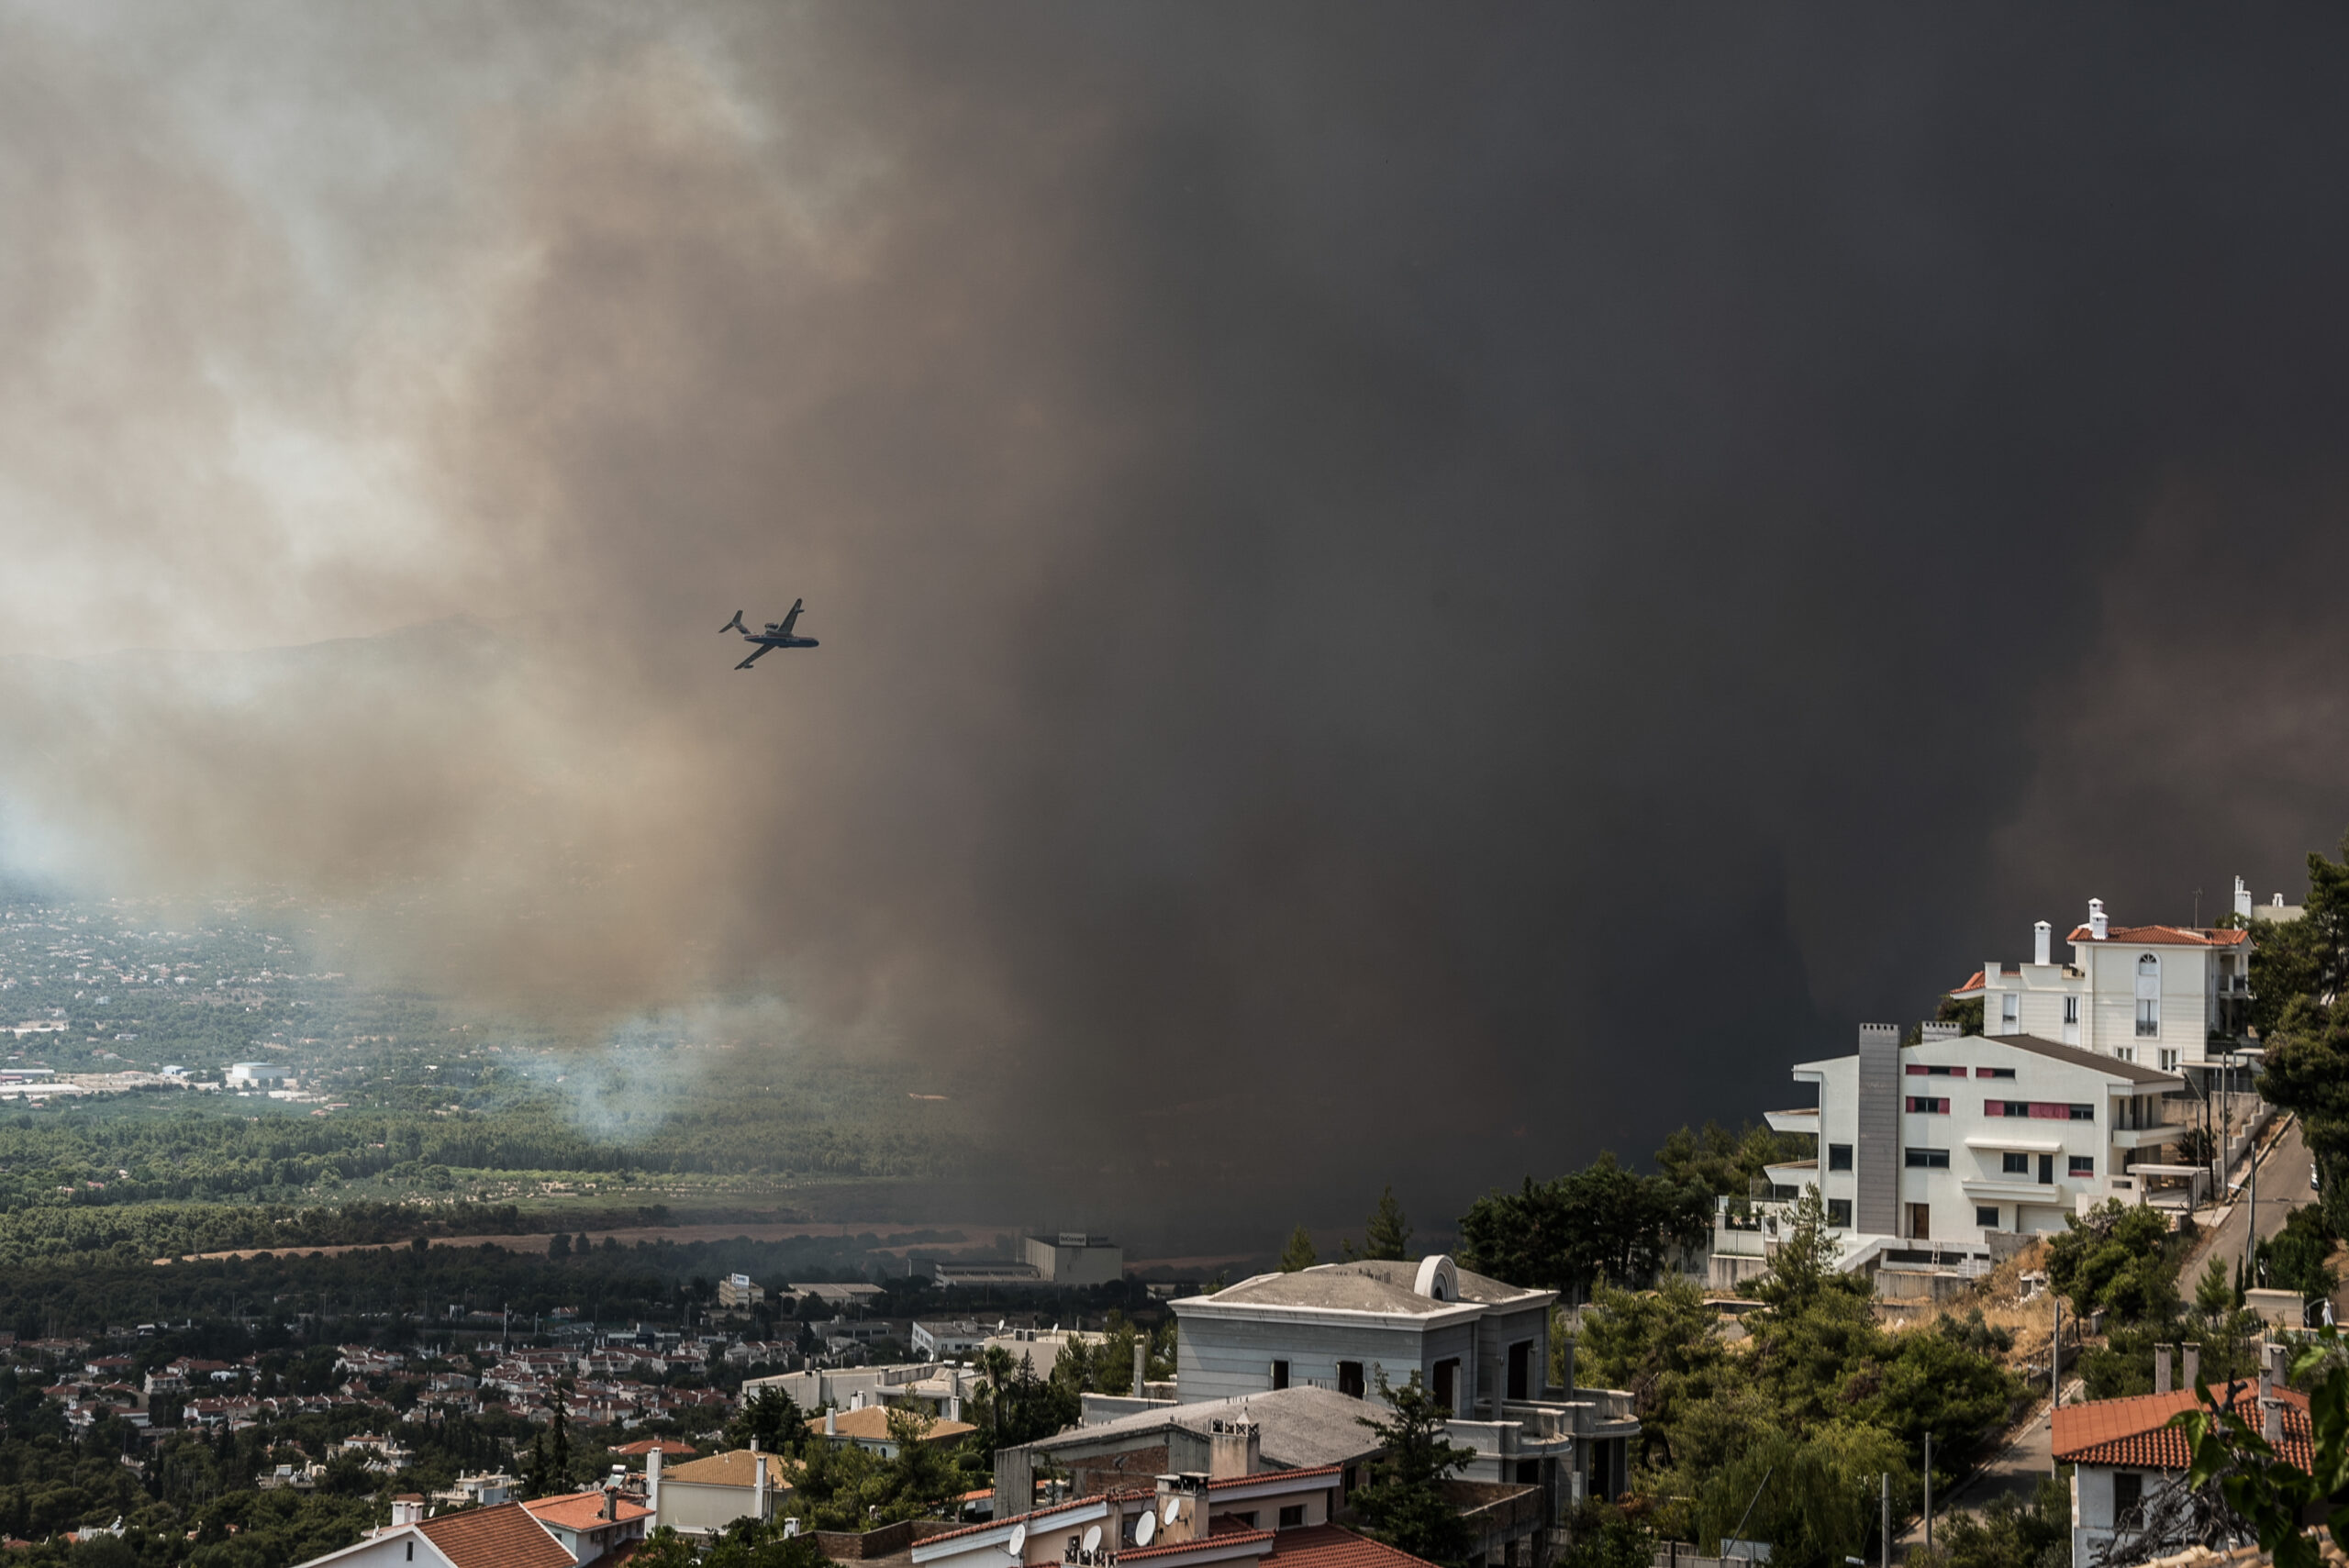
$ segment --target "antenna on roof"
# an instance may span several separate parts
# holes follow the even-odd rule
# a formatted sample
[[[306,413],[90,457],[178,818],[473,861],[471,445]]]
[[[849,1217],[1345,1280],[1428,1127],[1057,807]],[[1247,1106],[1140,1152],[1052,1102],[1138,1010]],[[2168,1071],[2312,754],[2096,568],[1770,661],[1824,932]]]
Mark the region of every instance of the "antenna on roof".
[[[1015,1525],[1007,1544],[1007,1551],[1015,1558],[1019,1557],[1024,1551],[1028,1534],[1027,1525],[1023,1522]]]
[[[1097,1524],[1094,1524],[1086,1529],[1083,1538],[1082,1550],[1088,1556],[1097,1551],[1102,1539],[1102,1528]]]
[[[1134,1538],[1137,1547],[1146,1547],[1151,1543],[1156,1532],[1157,1516],[1153,1510],[1146,1509],[1137,1518],[1134,1528]]]

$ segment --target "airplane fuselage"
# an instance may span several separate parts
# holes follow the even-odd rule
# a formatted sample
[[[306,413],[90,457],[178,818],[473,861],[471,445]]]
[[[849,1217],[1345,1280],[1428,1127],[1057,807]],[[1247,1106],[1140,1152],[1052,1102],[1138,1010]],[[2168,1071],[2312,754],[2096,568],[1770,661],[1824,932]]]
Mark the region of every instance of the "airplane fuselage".
[[[804,601],[795,601],[790,612],[782,622],[764,623],[763,631],[753,632],[743,624],[741,613],[738,610],[730,620],[719,628],[721,632],[739,631],[745,641],[754,645],[754,651],[737,665],[736,669],[747,669],[767,651],[775,649],[814,648],[819,645],[818,639],[794,635],[794,627],[804,606]]]

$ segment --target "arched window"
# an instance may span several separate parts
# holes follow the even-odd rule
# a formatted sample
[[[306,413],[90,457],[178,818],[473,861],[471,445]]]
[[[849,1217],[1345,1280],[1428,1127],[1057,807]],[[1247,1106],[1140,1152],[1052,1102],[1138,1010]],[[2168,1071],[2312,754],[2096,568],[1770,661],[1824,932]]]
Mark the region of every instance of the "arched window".
[[[2160,1030],[2160,998],[2159,959],[2155,954],[2144,953],[2137,961],[2135,981],[2135,1036],[2142,1039],[2158,1037]]]

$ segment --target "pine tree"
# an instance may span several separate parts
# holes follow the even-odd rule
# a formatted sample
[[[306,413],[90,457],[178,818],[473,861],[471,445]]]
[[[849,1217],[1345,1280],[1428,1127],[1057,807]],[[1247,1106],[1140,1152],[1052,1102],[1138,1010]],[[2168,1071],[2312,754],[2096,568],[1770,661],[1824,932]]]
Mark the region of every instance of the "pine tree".
[[[1307,1229],[1300,1222],[1295,1229],[1278,1262],[1279,1272],[1296,1272],[1314,1266],[1317,1261],[1317,1255]]]
[[[1370,1260],[1402,1260],[1409,1256],[1410,1227],[1388,1183],[1368,1223],[1364,1255]]]
[[[1358,1418],[1359,1423],[1378,1434],[1386,1452],[1375,1466],[1372,1483],[1356,1493],[1354,1501],[1373,1538],[1433,1563],[1457,1563],[1464,1558],[1474,1538],[1466,1522],[1444,1494],[1443,1482],[1475,1458],[1475,1451],[1448,1442],[1443,1430],[1452,1412],[1441,1407],[1415,1369],[1403,1387],[1395,1389],[1381,1373],[1377,1384],[1378,1396],[1393,1408],[1390,1420]]]

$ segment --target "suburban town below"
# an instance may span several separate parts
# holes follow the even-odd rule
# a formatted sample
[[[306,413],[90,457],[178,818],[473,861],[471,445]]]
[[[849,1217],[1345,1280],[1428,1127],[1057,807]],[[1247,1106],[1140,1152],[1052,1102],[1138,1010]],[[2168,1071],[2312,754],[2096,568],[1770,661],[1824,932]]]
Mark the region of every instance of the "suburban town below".
[[[250,1568],[428,1562],[443,1568],[850,1562],[1101,1568],[1119,1561],[1368,1568],[1918,1562],[2110,1568],[2228,1539],[2185,1418],[2198,1409],[2284,1454],[2308,1451],[2343,1272],[2325,1170],[2349,1134],[2331,1091],[2329,976],[2342,972],[2349,871],[2316,855],[2304,904],[2238,887],[2215,925],[2133,924],[2090,898],[2076,919],[2017,933],[2024,956],[1956,964],[1931,1015],[1787,1063],[1794,1104],[1673,1135],[1644,1174],[1614,1159],[1480,1198],[1428,1248],[1391,1187],[1353,1235],[1296,1229],[1208,1266],[1138,1263],[1100,1232],[729,1220],[727,1206],[830,1192],[813,1173],[699,1160],[600,1170],[555,1115],[528,1039],[409,1009],[406,1047],[340,976],[265,970],[274,940],[234,909],[200,932],[140,934],[139,911],[20,905],[15,986],[61,999],[17,1030],[14,1175],[69,1173],[10,1217],[17,1259],[0,1518],[12,1550]],[[220,1005],[181,1001],[180,977],[291,1027],[207,1035]],[[54,1076],[54,1058],[96,1046],[152,1088]],[[456,1152],[458,1140],[531,1150],[529,1174]],[[70,1179],[95,1141],[128,1151],[109,1178]],[[176,966],[101,962],[139,945],[175,952]],[[82,1028],[101,1001],[140,1028]],[[242,1202],[221,1169],[250,1158]],[[43,1272],[80,1256],[80,1284]]]

